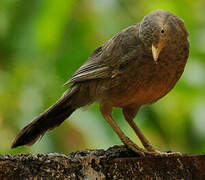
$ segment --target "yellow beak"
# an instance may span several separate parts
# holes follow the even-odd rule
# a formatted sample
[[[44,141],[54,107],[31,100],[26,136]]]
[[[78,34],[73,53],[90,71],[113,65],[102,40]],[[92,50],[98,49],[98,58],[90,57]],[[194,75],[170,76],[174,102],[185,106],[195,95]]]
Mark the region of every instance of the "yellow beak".
[[[163,47],[163,43],[160,43],[156,45],[152,44],[152,52],[153,58],[155,62],[156,63],[157,63],[159,55]]]

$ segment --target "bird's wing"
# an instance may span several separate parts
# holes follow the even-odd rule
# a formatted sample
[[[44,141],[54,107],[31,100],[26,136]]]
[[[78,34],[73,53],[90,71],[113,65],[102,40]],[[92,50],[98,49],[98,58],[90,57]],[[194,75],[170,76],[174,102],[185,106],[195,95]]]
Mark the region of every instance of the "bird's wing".
[[[114,36],[114,37],[95,50],[88,59],[72,76],[64,85],[65,85],[76,82],[80,82],[89,80],[93,79],[97,79],[110,77],[111,78],[115,76],[116,76],[119,71],[118,69],[120,64],[126,63],[127,59],[131,58],[128,54],[134,49],[137,44],[136,40],[139,27],[139,24],[135,25],[130,26]]]

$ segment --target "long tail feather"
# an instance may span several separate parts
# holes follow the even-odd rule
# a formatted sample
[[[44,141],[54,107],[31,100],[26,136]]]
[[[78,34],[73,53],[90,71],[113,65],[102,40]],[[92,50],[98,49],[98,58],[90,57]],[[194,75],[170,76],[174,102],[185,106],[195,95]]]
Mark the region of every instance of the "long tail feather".
[[[15,138],[14,142],[13,142],[11,147],[14,148],[18,146],[29,145],[31,145],[35,143],[39,138],[39,137],[43,136],[46,131],[54,128],[58,126],[68,117],[76,110],[72,107],[72,102],[71,104],[72,99],[72,95],[76,92],[76,88],[71,88],[52,106],[47,110],[35,118],[34,118],[32,122],[22,129],[18,135]]]

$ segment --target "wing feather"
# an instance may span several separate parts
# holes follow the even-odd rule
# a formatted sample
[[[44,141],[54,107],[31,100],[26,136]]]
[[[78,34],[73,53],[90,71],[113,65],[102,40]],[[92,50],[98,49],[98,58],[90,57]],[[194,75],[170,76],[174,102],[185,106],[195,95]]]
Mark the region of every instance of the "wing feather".
[[[132,25],[125,29],[121,32],[116,35],[94,51],[88,59],[72,76],[64,85],[70,84],[70,83],[86,81],[87,80],[103,78],[112,77],[114,72],[116,73],[117,64],[120,64],[121,61],[124,62],[127,56],[127,53],[133,49],[133,45],[134,37],[135,39],[138,31],[139,25],[139,24],[136,25]],[[129,44],[131,41],[132,45]]]

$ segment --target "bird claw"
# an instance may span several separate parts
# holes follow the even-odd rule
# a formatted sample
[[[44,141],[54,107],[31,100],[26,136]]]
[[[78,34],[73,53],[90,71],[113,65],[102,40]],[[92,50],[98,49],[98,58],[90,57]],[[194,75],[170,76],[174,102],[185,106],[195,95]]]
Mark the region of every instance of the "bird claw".
[[[172,151],[164,152],[158,151],[156,150],[152,151],[148,151],[144,149],[138,147],[136,144],[132,143],[131,142],[133,141],[129,142],[126,146],[131,150],[138,154],[139,154],[139,156],[143,157],[147,156],[154,157],[171,157],[182,156],[182,153],[178,152],[170,152]]]
[[[152,156],[159,157],[173,157],[180,156],[183,155],[179,152],[173,152],[171,151],[163,152],[155,150],[152,147],[150,151],[148,150],[144,150],[146,149],[141,148],[138,146],[132,141],[127,137],[124,137],[126,138],[122,138],[124,139],[122,140],[125,145],[129,149],[133,151],[138,154],[138,155],[142,157],[149,156],[154,157]]]
[[[180,156],[183,154],[179,152],[163,152],[155,150],[154,152],[148,152],[150,151],[145,152],[145,155],[151,156],[162,157],[173,157]]]

